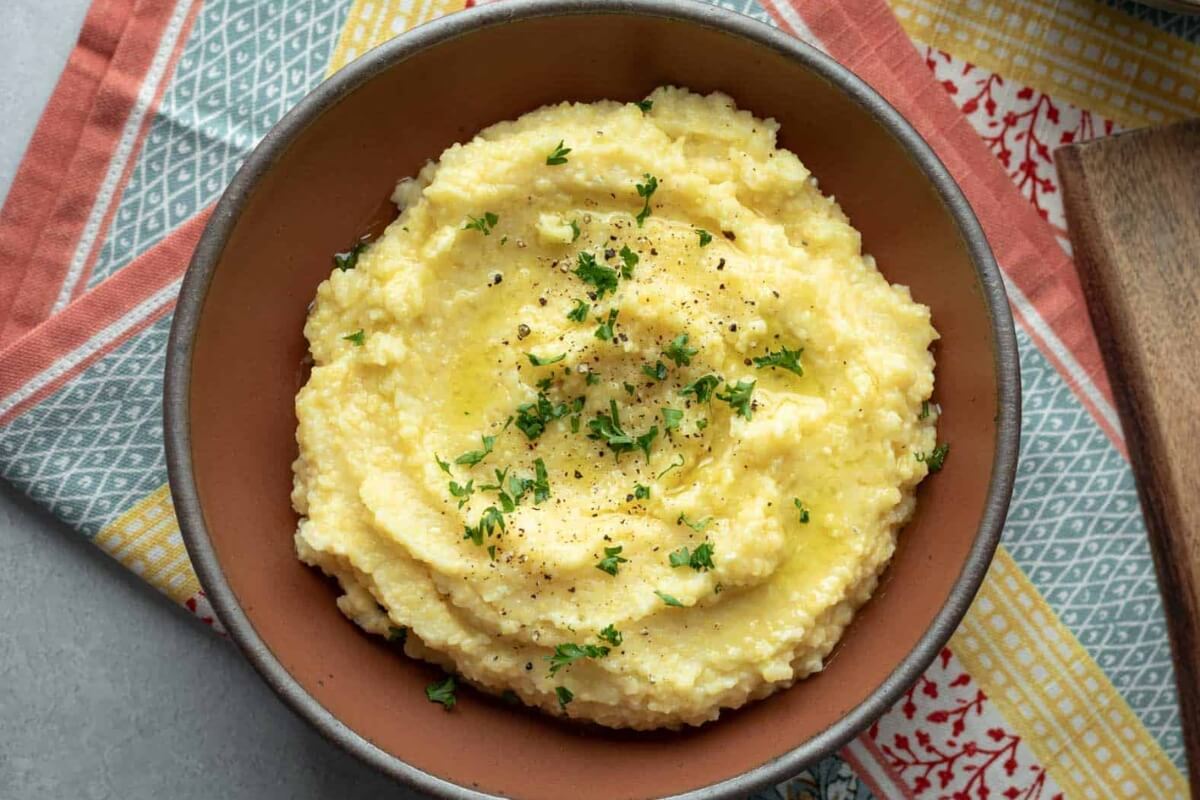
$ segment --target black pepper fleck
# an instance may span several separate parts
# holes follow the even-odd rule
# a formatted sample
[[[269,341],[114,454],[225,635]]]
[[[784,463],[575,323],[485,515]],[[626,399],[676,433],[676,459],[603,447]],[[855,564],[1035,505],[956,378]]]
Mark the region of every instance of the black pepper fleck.
[[[736,235],[731,231],[724,230],[726,231],[722,231],[722,235],[729,241],[736,241]]]
[[[716,267],[718,271],[723,271],[724,267],[725,267],[726,261],[724,258],[720,258],[720,259]]]

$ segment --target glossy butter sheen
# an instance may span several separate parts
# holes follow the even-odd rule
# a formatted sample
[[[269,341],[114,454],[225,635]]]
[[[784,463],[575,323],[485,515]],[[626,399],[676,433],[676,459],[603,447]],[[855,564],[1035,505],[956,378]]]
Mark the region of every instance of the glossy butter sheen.
[[[293,502],[302,519],[295,539],[299,557],[340,580],[342,612],[373,634],[405,627],[407,654],[436,662],[489,692],[513,691],[528,705],[614,727],[653,728],[702,723],[817,670],[885,567],[927,467],[915,457],[934,448],[936,413],[920,414],[934,387],[930,311],[881,276],[845,216],[793,154],[775,147],[776,124],[741,111],[727,97],[660,88],[649,111],[612,102],[550,106],[489,128],[465,145],[455,145],[395,193],[403,213],[348,271],[335,270],[321,286],[305,329],[315,366],[296,403],[299,426]],[[494,470],[533,478],[537,458],[547,467],[550,498],[535,505],[532,490],[480,546],[463,535],[497,499]],[[577,433],[564,415],[533,440],[507,421],[547,377],[552,404],[584,399]],[[638,449],[615,456],[603,441],[588,438],[590,420],[608,412],[615,400],[624,430],[636,436],[658,427],[648,458]],[[740,380],[755,381],[751,420],[717,397],[701,404],[680,389],[707,373],[723,377],[717,393]],[[639,255],[631,276],[602,298],[574,273],[581,251],[619,271],[623,246]],[[563,644],[610,646],[608,656],[580,659],[551,676],[548,657]],[[754,365],[753,358],[802,346],[804,374]],[[670,552],[712,546],[712,569],[670,566]],[[481,447],[482,435],[495,436],[494,448],[478,466],[437,464]],[[643,227],[636,223],[647,173],[659,180]],[[696,354],[679,365],[665,351],[684,332]],[[597,569],[605,549],[621,546],[617,575]],[[448,489],[450,479],[476,488],[461,508]],[[612,308],[618,311],[612,342],[594,335]],[[488,234],[464,224],[488,212],[499,218]],[[666,433],[663,406],[684,412],[679,429]],[[545,163],[560,141],[571,150],[564,165]],[[590,304],[585,322],[567,318],[579,299]],[[598,637],[610,624],[623,635],[618,647]],[[642,371],[662,361],[668,376],[659,382]],[[575,696],[564,709],[554,691],[560,686]],[[535,367],[526,354],[564,359]],[[803,524],[795,499],[811,511]],[[679,520],[708,521],[701,531]],[[362,345],[346,338],[362,329]]]

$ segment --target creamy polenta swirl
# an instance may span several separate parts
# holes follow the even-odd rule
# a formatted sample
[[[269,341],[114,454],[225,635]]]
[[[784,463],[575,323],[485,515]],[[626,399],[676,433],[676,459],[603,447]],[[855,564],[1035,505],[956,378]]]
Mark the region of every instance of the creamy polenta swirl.
[[[405,652],[441,665],[457,679],[560,715],[639,729],[699,724],[818,670],[893,553],[898,529],[913,512],[915,485],[946,456],[936,444],[931,314],[902,287],[890,285],[860,248],[860,236],[795,155],[776,147],[777,124],[738,110],[729,98],[664,87],[641,103],[559,104],[490,127],[397,187],[400,216],[378,240],[338,257],[338,267],[321,286],[305,328],[315,366],[295,402],[299,422],[293,503],[301,518],[295,541],[300,559],[338,578],[341,610],[365,630],[386,637],[406,632]],[[429,699],[451,706],[453,680],[430,686]]]

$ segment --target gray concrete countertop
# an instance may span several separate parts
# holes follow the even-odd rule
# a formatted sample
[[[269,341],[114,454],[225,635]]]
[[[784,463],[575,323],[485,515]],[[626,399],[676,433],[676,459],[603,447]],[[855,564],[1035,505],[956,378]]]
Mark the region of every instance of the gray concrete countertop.
[[[415,798],[330,745],[282,705],[229,642],[218,638],[57,521],[0,483],[0,799],[23,800],[46,798],[210,800],[214,798]],[[14,172],[75,39],[90,0],[3,0],[0,27],[0,196],[6,197]]]

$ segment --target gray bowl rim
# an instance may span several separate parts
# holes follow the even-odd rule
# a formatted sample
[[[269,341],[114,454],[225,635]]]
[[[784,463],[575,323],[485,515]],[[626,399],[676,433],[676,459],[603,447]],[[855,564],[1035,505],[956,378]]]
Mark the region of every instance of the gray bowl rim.
[[[168,341],[164,391],[164,430],[170,488],[185,544],[207,597],[225,629],[268,684],[288,706],[330,740],[373,767],[415,789],[447,800],[487,800],[499,796],[464,787],[416,768],[375,746],[327,711],[287,671],[256,632],[226,580],[208,535],[193,475],[190,444],[189,389],[194,339],[210,281],[242,208],[261,179],[295,138],[320,116],[365,83],[417,53],[484,28],[551,16],[609,14],[651,16],[716,29],[748,40],[802,64],[850,96],[896,137],[933,185],[955,220],[968,248],[989,313],[995,345],[994,360],[998,378],[996,447],[987,497],[975,540],[944,606],[914,648],[867,698],[827,729],[777,757],[733,777],[674,796],[678,800],[716,800],[740,797],[787,779],[840,748],[889,709],[932,662],[958,626],[983,581],[1000,538],[1015,477],[1020,429],[1020,377],[1014,326],[1003,281],[981,227],[959,187],[931,148],[898,112],[853,72],[799,39],[743,15],[695,0],[506,0],[428,22],[365,53],[311,91],[270,130],[245,161],[215,207],[192,258],[183,281]]]

